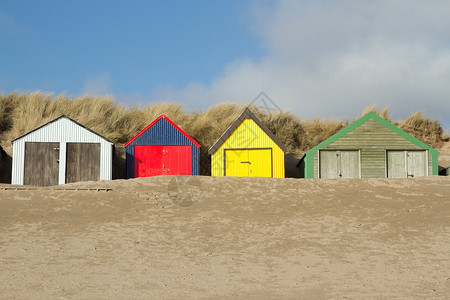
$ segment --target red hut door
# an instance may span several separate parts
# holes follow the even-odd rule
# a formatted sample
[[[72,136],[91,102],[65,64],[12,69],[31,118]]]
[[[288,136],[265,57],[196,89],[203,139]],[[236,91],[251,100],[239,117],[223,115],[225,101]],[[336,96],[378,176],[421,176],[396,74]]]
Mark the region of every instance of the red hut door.
[[[135,145],[135,177],[145,177],[161,175],[191,175],[191,146],[187,145]]]

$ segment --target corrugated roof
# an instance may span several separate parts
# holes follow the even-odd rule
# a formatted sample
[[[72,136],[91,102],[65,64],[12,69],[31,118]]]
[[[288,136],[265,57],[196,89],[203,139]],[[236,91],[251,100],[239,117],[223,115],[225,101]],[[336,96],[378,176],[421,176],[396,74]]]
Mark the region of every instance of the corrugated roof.
[[[243,121],[245,119],[252,119],[271,139],[286,153],[286,148],[280,140],[255,116],[248,107],[247,107],[235,121],[231,125],[213,145],[208,151],[208,154],[213,154],[233,132]]]
[[[79,126],[98,136],[111,143],[111,144],[115,144],[110,140],[108,139],[94,131],[87,127],[68,117],[66,115],[62,115],[58,117],[36,128],[14,139],[10,142],[13,142],[25,136],[42,128],[50,124],[55,122],[60,119],[65,118],[73,122]]]
[[[172,121],[164,114],[162,114],[157,118],[155,120],[142,130],[135,136],[126,143],[125,143],[124,147],[126,147],[140,136],[146,131],[160,120],[163,118],[166,120],[191,141],[198,147],[201,147],[199,143],[197,142],[185,132],[178,126]]]

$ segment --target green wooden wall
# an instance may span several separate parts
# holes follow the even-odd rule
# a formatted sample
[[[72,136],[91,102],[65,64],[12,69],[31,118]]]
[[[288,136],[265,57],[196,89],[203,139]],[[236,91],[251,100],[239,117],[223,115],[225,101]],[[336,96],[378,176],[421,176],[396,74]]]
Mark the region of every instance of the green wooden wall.
[[[332,143],[321,149],[329,149],[344,150],[359,149],[361,154],[361,174],[362,178],[381,178],[386,177],[386,150],[422,150],[424,149],[414,144],[398,134],[387,128],[375,120],[371,119]],[[318,177],[318,150],[314,155],[314,178]],[[432,159],[431,154],[428,154],[428,169],[430,176],[432,173]]]
[[[315,178],[319,177],[319,152],[321,149],[330,150],[358,150],[360,153],[361,177],[366,178],[386,178],[387,168],[386,158],[388,150],[417,151],[426,151],[427,157],[427,165],[428,175],[438,175],[438,158],[439,152],[385,120],[372,111],[346,127],[331,137],[307,151],[300,161],[298,165],[301,174],[306,178]]]

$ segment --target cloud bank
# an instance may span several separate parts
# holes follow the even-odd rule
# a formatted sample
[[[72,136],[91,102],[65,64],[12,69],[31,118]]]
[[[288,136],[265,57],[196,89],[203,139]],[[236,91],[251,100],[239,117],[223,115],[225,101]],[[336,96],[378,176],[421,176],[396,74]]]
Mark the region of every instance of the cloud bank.
[[[353,117],[371,104],[377,104],[379,108],[388,106],[396,118],[403,118],[411,111],[424,110],[428,114],[448,121],[450,114],[450,2],[444,1],[297,1],[280,0],[265,6],[259,2],[252,4],[251,31],[260,38],[266,54],[261,60],[243,59],[230,62],[210,85],[192,83],[179,90],[168,87],[158,87],[153,93],[153,98],[170,99],[185,102],[186,106],[201,109],[222,101],[250,102],[259,92],[264,91],[283,109],[290,110],[302,117]]]

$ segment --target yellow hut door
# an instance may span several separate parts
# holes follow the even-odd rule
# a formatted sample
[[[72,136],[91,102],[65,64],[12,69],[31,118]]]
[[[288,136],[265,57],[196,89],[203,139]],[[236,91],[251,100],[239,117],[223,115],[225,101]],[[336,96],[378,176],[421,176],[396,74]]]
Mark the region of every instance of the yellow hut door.
[[[252,177],[272,177],[272,156],[271,149],[225,149],[225,176]]]
[[[248,150],[238,150],[226,149],[225,152],[225,176],[248,177],[249,171],[249,166],[250,162],[248,160]]]

